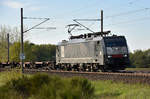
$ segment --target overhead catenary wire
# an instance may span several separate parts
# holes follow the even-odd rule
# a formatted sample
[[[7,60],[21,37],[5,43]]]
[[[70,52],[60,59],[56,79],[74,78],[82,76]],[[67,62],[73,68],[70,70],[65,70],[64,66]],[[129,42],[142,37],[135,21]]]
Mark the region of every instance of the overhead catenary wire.
[[[25,31],[23,33],[27,32],[31,30],[44,23],[49,20],[51,19],[48,18],[38,24]]]
[[[105,19],[110,18],[118,17],[122,16],[126,16],[127,15],[136,13],[144,11],[146,11],[150,10],[150,8],[143,8],[141,9],[135,10],[121,13],[114,15],[110,16],[106,16]],[[124,21],[116,23],[105,25],[106,26],[115,25],[122,24],[131,23],[135,21],[141,21],[149,19],[150,17],[146,17],[144,18],[136,19],[128,21]]]
[[[96,22],[94,20],[89,26],[89,28],[93,26]]]
[[[117,14],[109,16],[106,16],[105,19],[110,18],[118,17],[122,16],[126,16],[127,15],[136,13],[144,11],[146,11],[150,10],[150,8],[141,8],[143,9],[139,9],[130,11],[124,12]],[[106,25],[106,26],[111,25],[121,24],[126,23],[132,22],[137,20],[138,21],[143,19],[136,19],[134,20],[122,22],[111,24]],[[92,22],[96,21],[100,21],[100,19],[75,19],[73,20],[84,21],[94,21]],[[88,30],[90,29],[86,27],[86,30]],[[93,32],[92,30],[91,32]],[[145,20],[145,19],[144,18],[144,20]]]
[[[41,20],[45,19],[46,20],[50,20],[50,18],[43,18],[31,17],[23,17],[23,19],[36,19]]]
[[[120,14],[112,15],[112,16],[106,16],[106,17],[104,17],[106,19],[106,18],[119,17],[119,16],[128,15],[128,14],[133,14],[133,13],[140,12],[140,11],[149,10],[150,8],[138,9],[138,10],[128,11],[128,12],[119,13]],[[76,10],[73,10],[73,11],[68,11],[68,14],[67,15],[70,15],[71,13],[74,13],[74,12],[79,12],[80,10],[85,10],[85,9],[82,9],[86,7],[87,8],[87,6],[89,6],[89,5],[86,5],[80,8],[78,8]],[[137,0],[130,1],[130,2],[134,3],[135,1],[137,1]],[[65,14],[65,13],[60,14],[61,15],[61,19],[63,14]],[[90,5],[93,5],[93,4],[90,4]],[[129,2],[127,4],[129,4]],[[94,3],[95,4],[95,3]],[[88,20],[88,19],[87,20]],[[90,21],[90,20],[89,20]]]
[[[63,17],[61,16],[68,14],[66,15],[71,15],[79,12],[86,9],[90,8],[91,10],[92,7],[96,7],[93,5],[95,5],[100,1],[98,0],[96,2],[87,4],[88,5],[83,5],[83,6],[79,8],[80,7],[76,7],[77,9],[70,11],[66,11],[64,14],[64,12],[57,15],[62,17],[61,18]]]
[[[140,0],[134,0],[129,2],[130,5],[135,3],[136,2]]]
[[[65,13],[59,14],[57,15],[61,16],[62,19],[62,16],[67,14],[67,15],[71,15],[75,13],[76,12],[82,11],[82,10],[86,9],[87,11],[87,8],[95,7],[94,5],[97,4],[98,0],[97,2],[92,4],[86,5],[82,7],[75,10],[69,11]],[[134,0],[129,2],[125,5],[132,3],[132,4],[140,0]],[[121,12],[120,14],[122,14]],[[91,7],[89,7],[89,6],[90,6]],[[68,14],[68,13],[69,13],[70,14]],[[106,15],[106,17],[107,17],[107,16]]]
[[[80,21],[101,21],[101,19],[75,19],[73,20]]]
[[[147,10],[149,10],[150,8],[144,8],[136,10],[120,13],[115,15],[105,17],[105,18],[116,17],[126,15],[135,13]],[[78,20],[79,21],[101,21],[101,19],[75,19],[72,21],[74,21],[79,24]],[[84,26],[82,27],[87,28],[85,29],[89,30],[92,32],[94,31],[91,31],[92,30]],[[120,22],[123,23],[127,23],[125,22]],[[81,23],[80,25],[82,25]],[[113,25],[115,25],[114,23]],[[128,21],[127,20],[127,22],[128,22]],[[130,22],[130,21],[129,20],[129,22]],[[117,22],[117,24],[118,24],[118,23]],[[120,23],[119,22],[119,24],[120,24]]]
[[[36,27],[38,28],[33,28],[36,29],[56,29],[56,27]]]
[[[141,21],[148,20],[150,19],[150,17],[143,17],[145,18],[133,19],[135,20],[124,21],[116,23],[104,25],[107,26],[114,25],[123,24],[135,22]]]
[[[127,15],[139,12],[147,10],[149,10],[150,8],[144,8],[142,9],[141,9],[130,11],[117,14],[110,16],[106,16],[105,19],[108,18],[117,17],[125,15]],[[44,18],[40,18],[28,17],[23,17],[26,19],[42,19]],[[77,11],[81,10],[83,10],[79,8],[80,9],[78,9],[75,11],[79,10]],[[133,0],[135,1],[131,1],[134,2],[138,0]],[[93,20],[85,19],[91,21]],[[98,19],[96,20],[101,20],[99,19]],[[72,12],[74,12],[73,10]],[[46,19],[45,17],[44,19]]]
[[[130,11],[117,14],[112,15],[110,16],[106,16],[105,19],[108,18],[112,18],[122,16],[126,16],[127,15],[136,13],[148,10],[150,10],[150,8],[141,8],[143,9],[134,10]]]
[[[96,6],[93,6],[97,4],[99,0],[95,1],[97,2],[86,4],[88,5],[84,5],[81,7],[76,7],[77,9],[71,11],[67,11],[59,14],[56,14],[56,15],[61,17],[62,20],[63,16],[62,18],[63,15],[68,15],[66,16],[74,14],[76,12],[78,12],[86,9],[87,10],[89,8],[94,7]],[[135,1],[139,1],[137,0],[132,0],[134,1],[127,2],[127,4],[132,3],[130,2],[134,3]],[[101,3],[103,3],[102,1]],[[64,20],[64,19],[63,18],[63,20]]]
[[[81,26],[93,33],[95,33],[95,32],[91,30],[91,29],[82,24],[75,19],[73,21],[77,23]]]

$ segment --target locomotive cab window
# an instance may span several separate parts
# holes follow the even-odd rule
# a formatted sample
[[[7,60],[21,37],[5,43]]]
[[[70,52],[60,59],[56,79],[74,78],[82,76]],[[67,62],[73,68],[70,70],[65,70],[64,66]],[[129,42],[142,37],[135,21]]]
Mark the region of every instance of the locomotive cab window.
[[[105,46],[108,47],[118,47],[127,46],[126,41],[124,37],[118,37],[120,38],[115,37],[109,38],[111,37],[106,38],[108,37],[104,38]]]

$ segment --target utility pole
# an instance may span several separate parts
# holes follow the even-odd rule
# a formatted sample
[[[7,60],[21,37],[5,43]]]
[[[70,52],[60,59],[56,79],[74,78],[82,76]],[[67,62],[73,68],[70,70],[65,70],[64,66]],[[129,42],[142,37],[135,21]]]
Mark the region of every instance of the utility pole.
[[[103,33],[103,10],[101,10],[101,33]]]
[[[21,52],[20,56],[21,62],[21,69],[23,74],[24,71],[23,66],[24,62],[24,58],[23,60],[24,56],[24,50],[23,37],[23,8],[21,8]]]
[[[8,32],[7,37],[8,49],[8,58],[7,62],[9,62],[9,33]]]
[[[51,19],[47,18],[38,18],[28,17],[24,17],[23,14],[23,8],[21,8],[21,52],[20,56],[21,62],[21,66],[22,74],[24,72],[24,68],[23,68],[25,56],[24,53],[24,47],[23,38],[23,34],[33,29],[37,29],[35,28],[46,22]],[[23,26],[23,19],[40,19],[38,20],[45,19],[43,21],[36,25],[32,27],[27,30],[24,31]],[[48,29],[55,29],[55,27],[48,27],[50,28],[45,28]],[[38,28],[41,29],[45,29],[43,28]]]

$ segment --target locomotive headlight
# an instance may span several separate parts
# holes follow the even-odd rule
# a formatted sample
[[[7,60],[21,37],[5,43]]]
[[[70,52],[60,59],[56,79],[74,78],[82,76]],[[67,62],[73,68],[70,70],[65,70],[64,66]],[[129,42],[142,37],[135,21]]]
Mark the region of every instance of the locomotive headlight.
[[[127,57],[127,54],[125,54],[124,57]]]
[[[113,56],[108,56],[108,58],[111,58]]]

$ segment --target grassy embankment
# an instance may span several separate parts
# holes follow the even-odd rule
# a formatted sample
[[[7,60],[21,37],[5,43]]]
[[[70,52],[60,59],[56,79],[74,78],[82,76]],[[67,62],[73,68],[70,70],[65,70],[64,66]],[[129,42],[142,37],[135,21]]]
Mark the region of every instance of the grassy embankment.
[[[0,75],[0,99],[118,99],[150,99],[150,86],[146,85],[142,85],[138,84],[134,85],[119,83],[115,83],[111,81],[90,81],[86,79],[77,77],[75,78],[62,78],[55,76],[50,76],[46,74],[27,75],[23,76],[22,75],[21,73],[15,72],[1,72]]]
[[[137,71],[150,71],[150,68],[126,68],[126,70]]]

